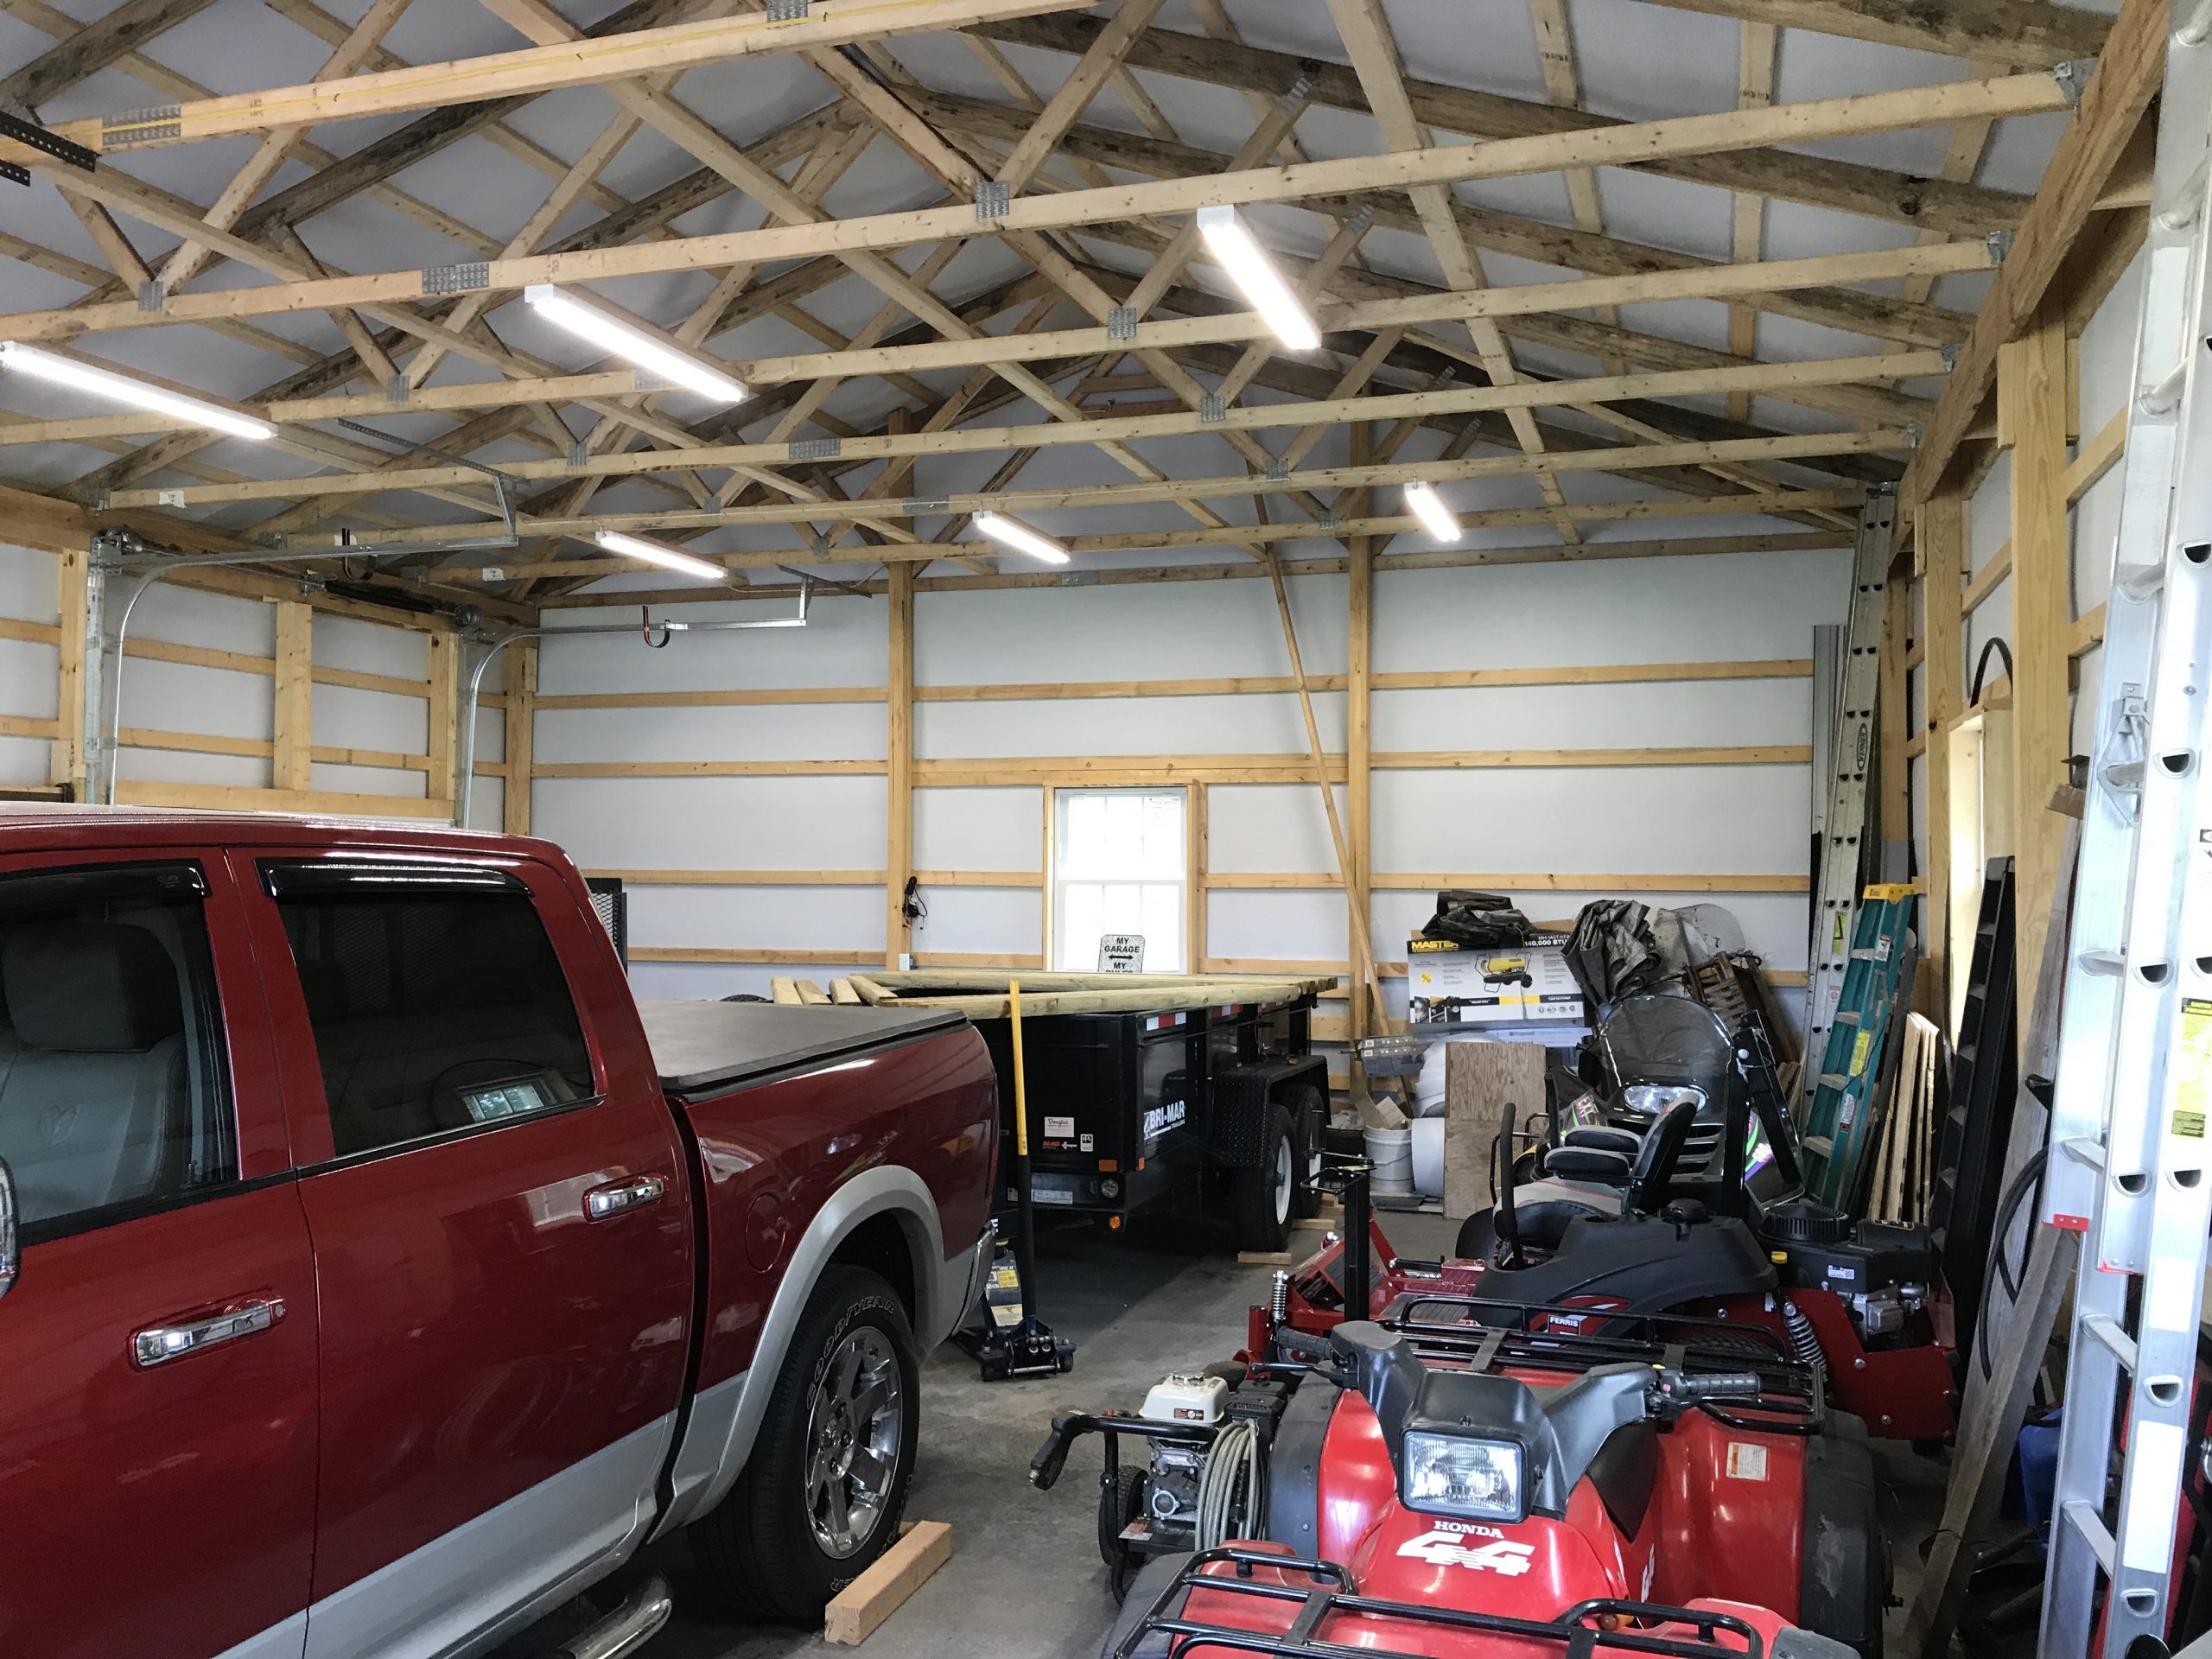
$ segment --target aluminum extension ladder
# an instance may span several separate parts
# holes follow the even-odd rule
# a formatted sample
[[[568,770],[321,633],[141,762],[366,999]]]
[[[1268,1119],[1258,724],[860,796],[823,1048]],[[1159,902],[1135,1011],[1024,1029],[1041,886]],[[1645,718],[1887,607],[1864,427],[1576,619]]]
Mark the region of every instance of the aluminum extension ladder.
[[[1819,1055],[1825,1046],[1848,969],[1854,907],[1859,891],[1869,770],[1873,753],[1879,655],[1896,518],[1894,486],[1871,486],[1859,518],[1834,736],[1827,747],[1829,772],[1821,830],[1819,887],[1814,907],[1805,1055]],[[1820,1068],[1808,1063],[1800,1092],[1799,1116],[1809,1109]]]
[[[2205,751],[2212,668],[2212,288],[2208,276],[2208,219],[2212,217],[2212,0],[2172,0],[2119,522],[2053,1084],[2043,1220],[2083,1231],[2038,1655],[2123,1655],[2137,1639],[2167,1636],[2171,1568],[2192,1406],[2208,1227],[2212,1219],[2212,758]]]

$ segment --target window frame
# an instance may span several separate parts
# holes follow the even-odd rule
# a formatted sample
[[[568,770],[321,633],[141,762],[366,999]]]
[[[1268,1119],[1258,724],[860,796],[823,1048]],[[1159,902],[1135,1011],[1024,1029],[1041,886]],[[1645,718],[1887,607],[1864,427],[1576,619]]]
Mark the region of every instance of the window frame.
[[[1152,946],[1147,942],[1146,973],[1196,974],[1200,969],[1192,963],[1193,940],[1191,919],[1196,875],[1192,857],[1195,785],[1185,783],[1104,785],[1073,783],[1053,785],[1046,791],[1046,849],[1044,965],[1048,971],[1096,973],[1096,939],[1091,942],[1090,959],[1069,969],[1053,969],[1063,942],[1063,892],[1067,885],[1097,885],[1091,878],[1069,877],[1063,873],[1063,842],[1070,798],[1097,796],[1173,796],[1179,799],[1181,817],[1181,855],[1173,878],[1145,879],[1108,885],[1173,886],[1178,896],[1179,967],[1163,967],[1152,960]]]
[[[609,1097],[608,1069],[577,993],[576,976],[544,912],[553,891],[537,867],[523,861],[482,861],[411,851],[365,855],[340,850],[323,855],[266,849],[251,854],[251,897],[266,909],[267,930],[286,1001],[299,1011],[289,1061],[301,1062],[286,1091],[294,1100],[293,1135],[300,1135],[303,1118],[315,1137],[294,1166],[302,1177],[334,1172],[496,1133],[559,1120],[604,1103]],[[525,905],[543,935],[563,986],[589,1071],[589,1088],[576,1098],[538,1110],[461,1125],[410,1139],[345,1153],[338,1150],[317,1036],[277,889],[289,876],[302,882],[291,897],[310,899],[353,885],[385,896],[500,894]]]
[[[223,944],[218,915],[219,859],[196,849],[162,846],[138,849],[105,849],[92,858],[76,853],[50,854],[0,865],[0,899],[10,883],[42,878],[144,876],[161,870],[183,871],[193,880],[189,901],[198,905],[200,959],[185,965],[196,990],[182,1009],[186,1023],[200,1027],[200,1061],[187,1067],[195,1086],[209,1091],[208,1115],[227,1142],[227,1173],[196,1185],[36,1220],[17,1219],[17,1246],[22,1251],[254,1191],[289,1177],[282,1168],[249,1173],[250,1139],[241,1109],[241,1082],[234,1036],[240,1003],[226,991],[226,963],[231,949]]]

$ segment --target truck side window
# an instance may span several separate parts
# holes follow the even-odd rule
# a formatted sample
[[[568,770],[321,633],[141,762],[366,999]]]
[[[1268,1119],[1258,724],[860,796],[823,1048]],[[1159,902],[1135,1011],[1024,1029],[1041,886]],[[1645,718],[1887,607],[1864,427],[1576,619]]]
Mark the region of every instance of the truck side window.
[[[525,887],[493,870],[478,886],[428,880],[415,888],[387,869],[349,880],[341,869],[304,864],[264,867],[301,976],[339,1156],[364,1154],[588,1101],[594,1092],[588,1052],[560,963]]]
[[[226,1059],[203,907],[206,880],[196,864],[165,863],[25,872],[0,878],[0,1154],[11,1171],[28,1244],[164,1206],[233,1180],[237,1168]]]

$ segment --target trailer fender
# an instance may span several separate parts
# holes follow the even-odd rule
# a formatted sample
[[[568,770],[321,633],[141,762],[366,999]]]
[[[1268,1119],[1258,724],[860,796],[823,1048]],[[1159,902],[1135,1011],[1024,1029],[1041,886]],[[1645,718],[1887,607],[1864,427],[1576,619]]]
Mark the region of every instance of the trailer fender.
[[[1262,1160],[1268,1109],[1276,1104],[1288,1105],[1305,1087],[1317,1087],[1326,1100],[1327,1077],[1325,1059],[1317,1055],[1223,1069],[1214,1075],[1208,1149],[1212,1163],[1230,1168],[1255,1168]]]

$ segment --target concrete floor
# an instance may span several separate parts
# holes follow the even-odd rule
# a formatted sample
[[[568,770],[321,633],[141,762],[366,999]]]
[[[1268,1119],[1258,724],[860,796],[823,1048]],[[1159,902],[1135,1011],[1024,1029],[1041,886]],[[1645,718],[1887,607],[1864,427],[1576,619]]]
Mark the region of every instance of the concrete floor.
[[[1241,1344],[1247,1306],[1266,1294],[1271,1269],[1237,1265],[1225,1239],[1211,1230],[1147,1230],[1121,1239],[1078,1230],[1051,1233],[1039,1242],[1046,1313],[1057,1331],[1080,1344],[1075,1372],[1055,1380],[982,1384],[967,1356],[949,1344],[929,1361],[924,1377],[921,1453],[907,1515],[951,1523],[953,1558],[865,1644],[880,1659],[1092,1659],[1114,1616],[1095,1539],[1096,1443],[1085,1441],[1053,1491],[1041,1494],[1027,1484],[1027,1465],[1057,1408],[1135,1405],[1165,1371],[1224,1357]],[[677,1542],[656,1565],[673,1581],[679,1611],[672,1624],[643,1650],[644,1659],[765,1659],[832,1652],[817,1631],[749,1627],[715,1620]],[[1898,1597],[1908,1599],[1919,1580],[1920,1548],[1942,1502],[1942,1463],[1878,1441],[1897,1501],[1888,1533],[1896,1558]],[[1408,1254],[1441,1252],[1450,1241],[1440,1217],[1392,1217],[1391,1236]]]

